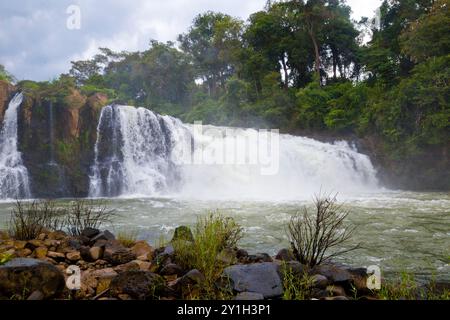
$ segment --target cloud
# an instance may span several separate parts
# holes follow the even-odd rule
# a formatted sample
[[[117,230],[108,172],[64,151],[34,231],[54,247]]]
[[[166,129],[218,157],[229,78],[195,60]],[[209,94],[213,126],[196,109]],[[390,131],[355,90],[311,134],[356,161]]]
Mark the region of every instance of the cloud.
[[[151,38],[162,41],[176,40],[177,35],[187,30],[196,15],[210,10],[223,12],[246,20],[250,14],[263,8],[267,0],[232,0],[222,1],[200,0],[105,0],[100,2],[95,0],[16,0],[16,1],[0,1],[0,62],[19,79],[49,80],[70,69],[70,61],[89,58],[97,52],[98,47],[108,47],[117,51],[125,50],[129,51],[142,50],[147,47]],[[80,6],[81,12],[81,30],[69,30],[66,26],[68,15],[65,10],[72,4]],[[364,3],[380,2],[378,0],[368,0]],[[364,7],[358,5],[358,15],[360,10],[364,11]]]

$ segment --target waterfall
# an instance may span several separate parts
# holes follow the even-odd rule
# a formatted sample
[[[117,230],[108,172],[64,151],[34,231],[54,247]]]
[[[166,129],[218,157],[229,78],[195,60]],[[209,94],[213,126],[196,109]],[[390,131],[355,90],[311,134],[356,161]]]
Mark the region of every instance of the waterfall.
[[[90,197],[140,196],[174,196],[192,199],[294,199],[309,197],[320,190],[347,193],[378,190],[378,183],[375,170],[368,156],[359,153],[355,147],[344,141],[333,143],[324,143],[309,138],[259,131],[252,129],[240,129],[205,126],[199,131],[199,126],[183,124],[180,120],[171,117],[158,115],[147,109],[116,105],[106,107],[102,110],[97,130],[98,137],[95,149],[95,158],[90,179]],[[264,165],[273,167],[272,173],[264,174]],[[272,163],[262,163],[264,153],[270,158]]]
[[[106,196],[110,197],[124,195],[154,195],[176,189],[179,178],[175,164],[171,160],[171,156],[174,149],[176,129],[182,126],[181,122],[173,118],[160,116],[146,109],[126,106],[107,106],[102,110],[97,130],[97,141],[95,147],[95,161],[90,179],[90,197]]]
[[[15,95],[9,104],[7,111],[6,109],[2,130],[0,136],[0,199],[30,198],[30,193],[28,172],[23,163],[21,154],[18,150],[18,109],[23,100],[23,95],[20,93]]]

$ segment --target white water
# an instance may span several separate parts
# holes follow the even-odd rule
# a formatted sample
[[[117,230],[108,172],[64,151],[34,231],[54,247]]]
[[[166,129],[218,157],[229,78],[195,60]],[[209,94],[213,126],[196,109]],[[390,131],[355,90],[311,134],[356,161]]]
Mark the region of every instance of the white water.
[[[258,143],[263,146],[274,145],[274,141],[278,141],[279,148],[274,148],[270,158],[277,174],[267,175],[261,174],[262,165],[257,162],[260,150],[251,143],[244,143],[252,137],[258,137],[258,131],[251,129],[243,129],[229,133],[231,128],[204,127],[200,135],[196,134],[194,126],[184,124],[172,117],[158,115],[146,109],[127,106],[110,106],[103,108],[98,127],[98,138],[95,149],[96,153],[91,178],[90,197],[147,197],[164,196],[194,199],[230,199],[283,200],[307,198],[321,190],[352,194],[379,190],[375,170],[368,156],[357,152],[355,148],[343,141],[332,144],[320,142],[312,139],[287,135],[261,135]],[[234,163],[217,161],[220,155],[225,159],[238,159],[244,155],[244,161]],[[202,163],[185,161],[191,159],[202,159]]]
[[[21,153],[18,150],[17,144],[18,136],[17,132],[18,126],[18,109],[23,101],[23,97],[22,93],[18,93],[10,102],[7,111],[6,109],[2,130],[0,136],[0,199],[30,198],[29,178],[27,169],[23,164]]]

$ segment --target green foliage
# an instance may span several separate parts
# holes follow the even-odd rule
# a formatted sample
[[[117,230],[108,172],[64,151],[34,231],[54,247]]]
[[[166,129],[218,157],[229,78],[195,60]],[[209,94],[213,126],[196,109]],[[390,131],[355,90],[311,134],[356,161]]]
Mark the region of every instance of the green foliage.
[[[302,274],[296,274],[290,266],[283,261],[282,267],[283,287],[284,288],[283,295],[283,300],[289,300],[287,301],[296,300],[308,300],[311,298],[312,290],[314,286],[314,281],[312,277],[306,271]]]
[[[13,255],[8,253],[0,253],[0,266],[5,264],[11,260],[13,259]]]
[[[227,265],[217,259],[220,253],[226,249],[234,249],[238,242],[242,236],[242,228],[231,218],[227,218],[218,213],[211,213],[204,217],[199,217],[194,229],[194,242],[180,240],[173,243],[177,262],[186,269],[197,269],[204,275],[206,279],[202,294],[206,298],[223,298],[223,292],[217,290],[215,284],[222,274],[224,269]]]
[[[6,70],[4,66],[0,64],[0,81],[6,81],[4,82],[10,83],[14,81],[14,77]]]

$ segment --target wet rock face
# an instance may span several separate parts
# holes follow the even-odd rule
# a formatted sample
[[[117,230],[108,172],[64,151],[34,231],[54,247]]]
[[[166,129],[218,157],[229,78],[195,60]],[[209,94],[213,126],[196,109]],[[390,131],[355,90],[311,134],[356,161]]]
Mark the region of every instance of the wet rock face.
[[[89,191],[89,180],[90,168],[94,155],[94,149],[96,138],[96,129],[101,108],[107,104],[107,97],[97,94],[88,98],[73,89],[65,98],[45,97],[26,95],[18,115],[18,135],[19,149],[23,156],[23,161],[29,172],[32,196],[39,198],[86,197]]]
[[[0,123],[4,122],[3,121],[4,115],[9,102],[11,96],[14,90],[14,87],[8,83],[4,81],[0,80]]]
[[[42,294],[44,299],[48,299],[56,296],[61,293],[65,285],[64,277],[60,270],[51,264],[39,260],[31,259],[19,258],[11,261],[0,267],[0,298],[9,299],[14,296],[25,298],[28,298],[23,296],[24,294],[28,295],[36,291],[40,291]]]

